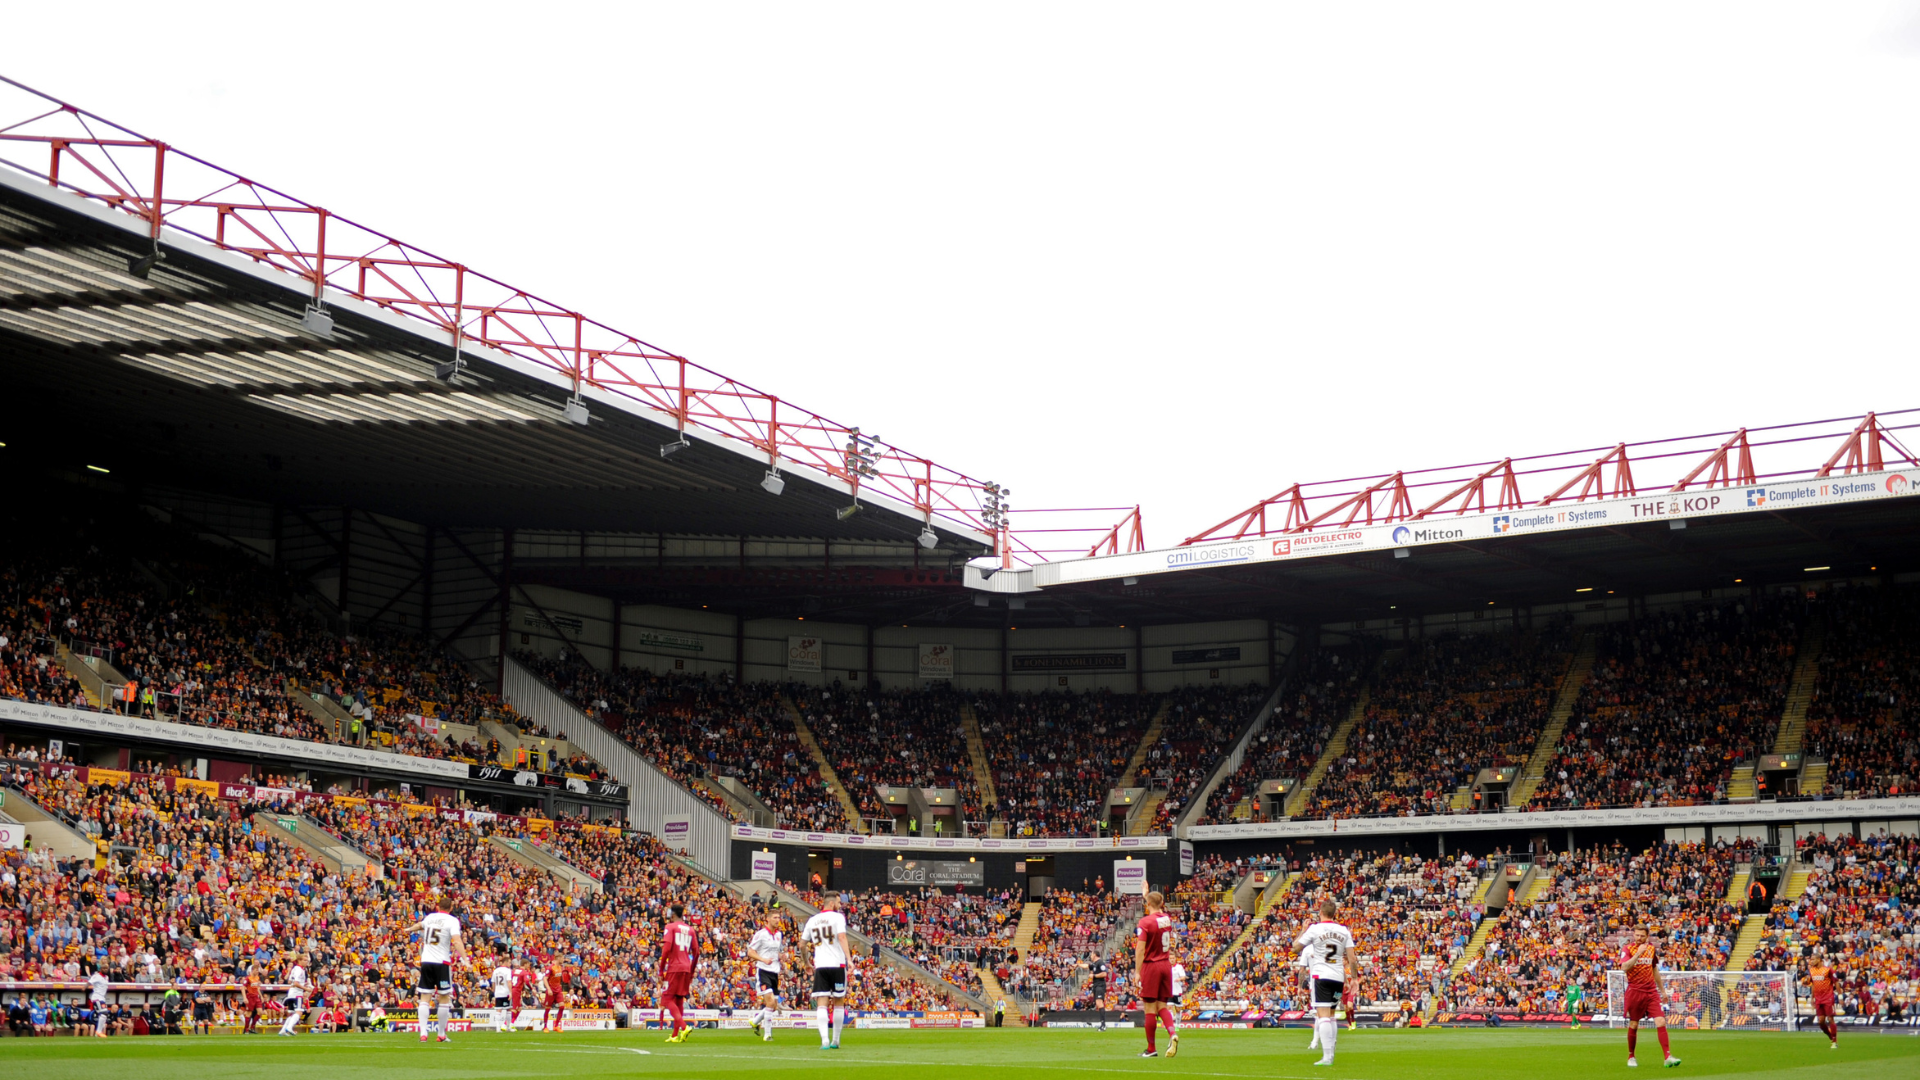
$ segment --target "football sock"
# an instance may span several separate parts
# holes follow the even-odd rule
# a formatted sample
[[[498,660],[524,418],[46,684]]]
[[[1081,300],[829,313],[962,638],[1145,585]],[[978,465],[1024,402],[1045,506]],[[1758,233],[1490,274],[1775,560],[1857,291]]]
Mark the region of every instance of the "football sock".
[[[841,1040],[842,1033],[845,1025],[847,1013],[846,1007],[842,1005],[833,1009],[832,1042],[837,1045]]]
[[[429,1010],[429,1005],[423,995],[417,1006],[419,1033],[423,1038],[430,1033]]]
[[[1635,1056],[1636,1045],[1637,1041],[1637,1028],[1630,1028],[1627,1031],[1627,1043],[1630,1057]]]
[[[281,1030],[288,1034],[292,1034],[299,1018],[299,1009],[289,1009],[285,1020]]]
[[[1148,1051],[1156,1050],[1156,1041],[1155,1036],[1156,1030],[1157,1014],[1153,1012],[1147,1012],[1144,1017],[1144,1022]]]
[[[831,1024],[828,1006],[823,1003],[817,1007],[817,1025],[821,1034],[822,1046],[831,1043]]]
[[[1170,1035],[1174,1033],[1175,1027],[1174,1016],[1170,1009],[1163,1006],[1159,1012],[1160,1023]]]
[[[438,1006],[438,1032],[441,1037],[448,1037],[450,1033],[451,1003],[444,998]]]
[[[1657,1037],[1663,1053],[1663,1055],[1670,1056],[1670,1050],[1668,1032],[1666,1026],[1658,1026],[1656,1030]]]
[[[1322,1047],[1325,1058],[1331,1061],[1334,1057],[1337,1043],[1338,1023],[1335,1019],[1329,1018],[1324,1023],[1324,1028],[1322,1036]]]

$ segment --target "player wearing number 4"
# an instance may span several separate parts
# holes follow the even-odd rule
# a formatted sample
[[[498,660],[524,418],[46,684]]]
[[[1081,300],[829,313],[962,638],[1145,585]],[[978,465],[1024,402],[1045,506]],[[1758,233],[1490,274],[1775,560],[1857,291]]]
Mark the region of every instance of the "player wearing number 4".
[[[1323,1056],[1315,1065],[1330,1066],[1334,1063],[1338,1024],[1334,1017],[1336,1007],[1341,1003],[1345,989],[1353,983],[1357,971],[1351,931],[1333,920],[1338,911],[1335,902],[1328,898],[1320,904],[1321,920],[1309,926],[1296,939],[1300,960],[1307,967],[1312,983],[1318,1041]]]
[[[459,920],[450,913],[436,911],[426,915],[408,931],[422,934],[417,986],[419,1037],[423,1043],[429,1039],[429,996],[438,995],[438,1042],[448,1043],[453,989],[451,961],[467,958]]]
[[[673,1033],[664,1041],[677,1044],[686,1042],[688,1033],[685,1017],[686,1000],[691,994],[692,980],[698,949],[697,939],[691,926],[684,921],[685,909],[683,904],[675,903],[670,906],[672,918],[663,932],[660,964],[663,980],[661,995],[662,1009],[672,1017]]]
[[[1652,1018],[1663,1053],[1665,1067],[1679,1066],[1681,1060],[1671,1055],[1667,1026],[1662,1001],[1665,996],[1665,988],[1657,966],[1655,950],[1646,927],[1635,928],[1632,940],[1621,959],[1628,983],[1625,998],[1625,1016],[1627,1021],[1628,1067],[1637,1067],[1635,1052],[1639,1021]]]

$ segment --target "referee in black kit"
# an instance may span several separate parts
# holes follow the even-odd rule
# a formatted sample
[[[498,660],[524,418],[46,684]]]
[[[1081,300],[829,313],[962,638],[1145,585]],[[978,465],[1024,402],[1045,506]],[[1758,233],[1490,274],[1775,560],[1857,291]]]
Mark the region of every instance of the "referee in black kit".
[[[1098,1015],[1099,1030],[1105,1031],[1105,1019],[1108,972],[1105,957],[1095,957],[1090,966],[1090,987]]]

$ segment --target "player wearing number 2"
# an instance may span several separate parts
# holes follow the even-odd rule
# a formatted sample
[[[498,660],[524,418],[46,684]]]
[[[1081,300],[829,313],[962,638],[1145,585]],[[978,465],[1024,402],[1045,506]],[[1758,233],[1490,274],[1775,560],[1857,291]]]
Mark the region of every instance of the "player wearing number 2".
[[[1357,971],[1352,933],[1334,920],[1338,908],[1332,899],[1322,901],[1320,908],[1321,920],[1307,927],[1296,940],[1300,958],[1307,968],[1312,981],[1318,1040],[1323,1056],[1315,1065],[1330,1066],[1334,1063],[1338,1024],[1333,1016],[1346,988],[1352,984]]]
[[[417,986],[420,1041],[425,1042],[429,1036],[429,995],[438,995],[438,1042],[448,1042],[454,986],[451,969],[452,961],[467,957],[460,921],[450,913],[435,911],[425,916],[408,932],[422,934]]]

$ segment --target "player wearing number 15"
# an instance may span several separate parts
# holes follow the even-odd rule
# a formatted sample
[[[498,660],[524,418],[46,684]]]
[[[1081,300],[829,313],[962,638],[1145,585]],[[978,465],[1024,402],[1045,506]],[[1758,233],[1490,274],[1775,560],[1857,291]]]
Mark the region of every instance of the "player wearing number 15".
[[[662,979],[661,998],[662,1006],[672,1017],[673,1033],[665,1040],[670,1043],[683,1043],[688,1039],[685,1015],[686,1000],[691,994],[693,973],[697,959],[698,944],[694,929],[686,923],[684,905],[677,903],[671,905],[671,919],[663,931],[660,964]]]
[[[438,1042],[448,1042],[454,987],[451,968],[453,960],[467,958],[460,921],[451,913],[436,911],[426,915],[408,932],[420,934],[421,947],[417,988],[420,1041],[427,1042],[429,1029],[429,1001],[431,996],[438,996]]]

